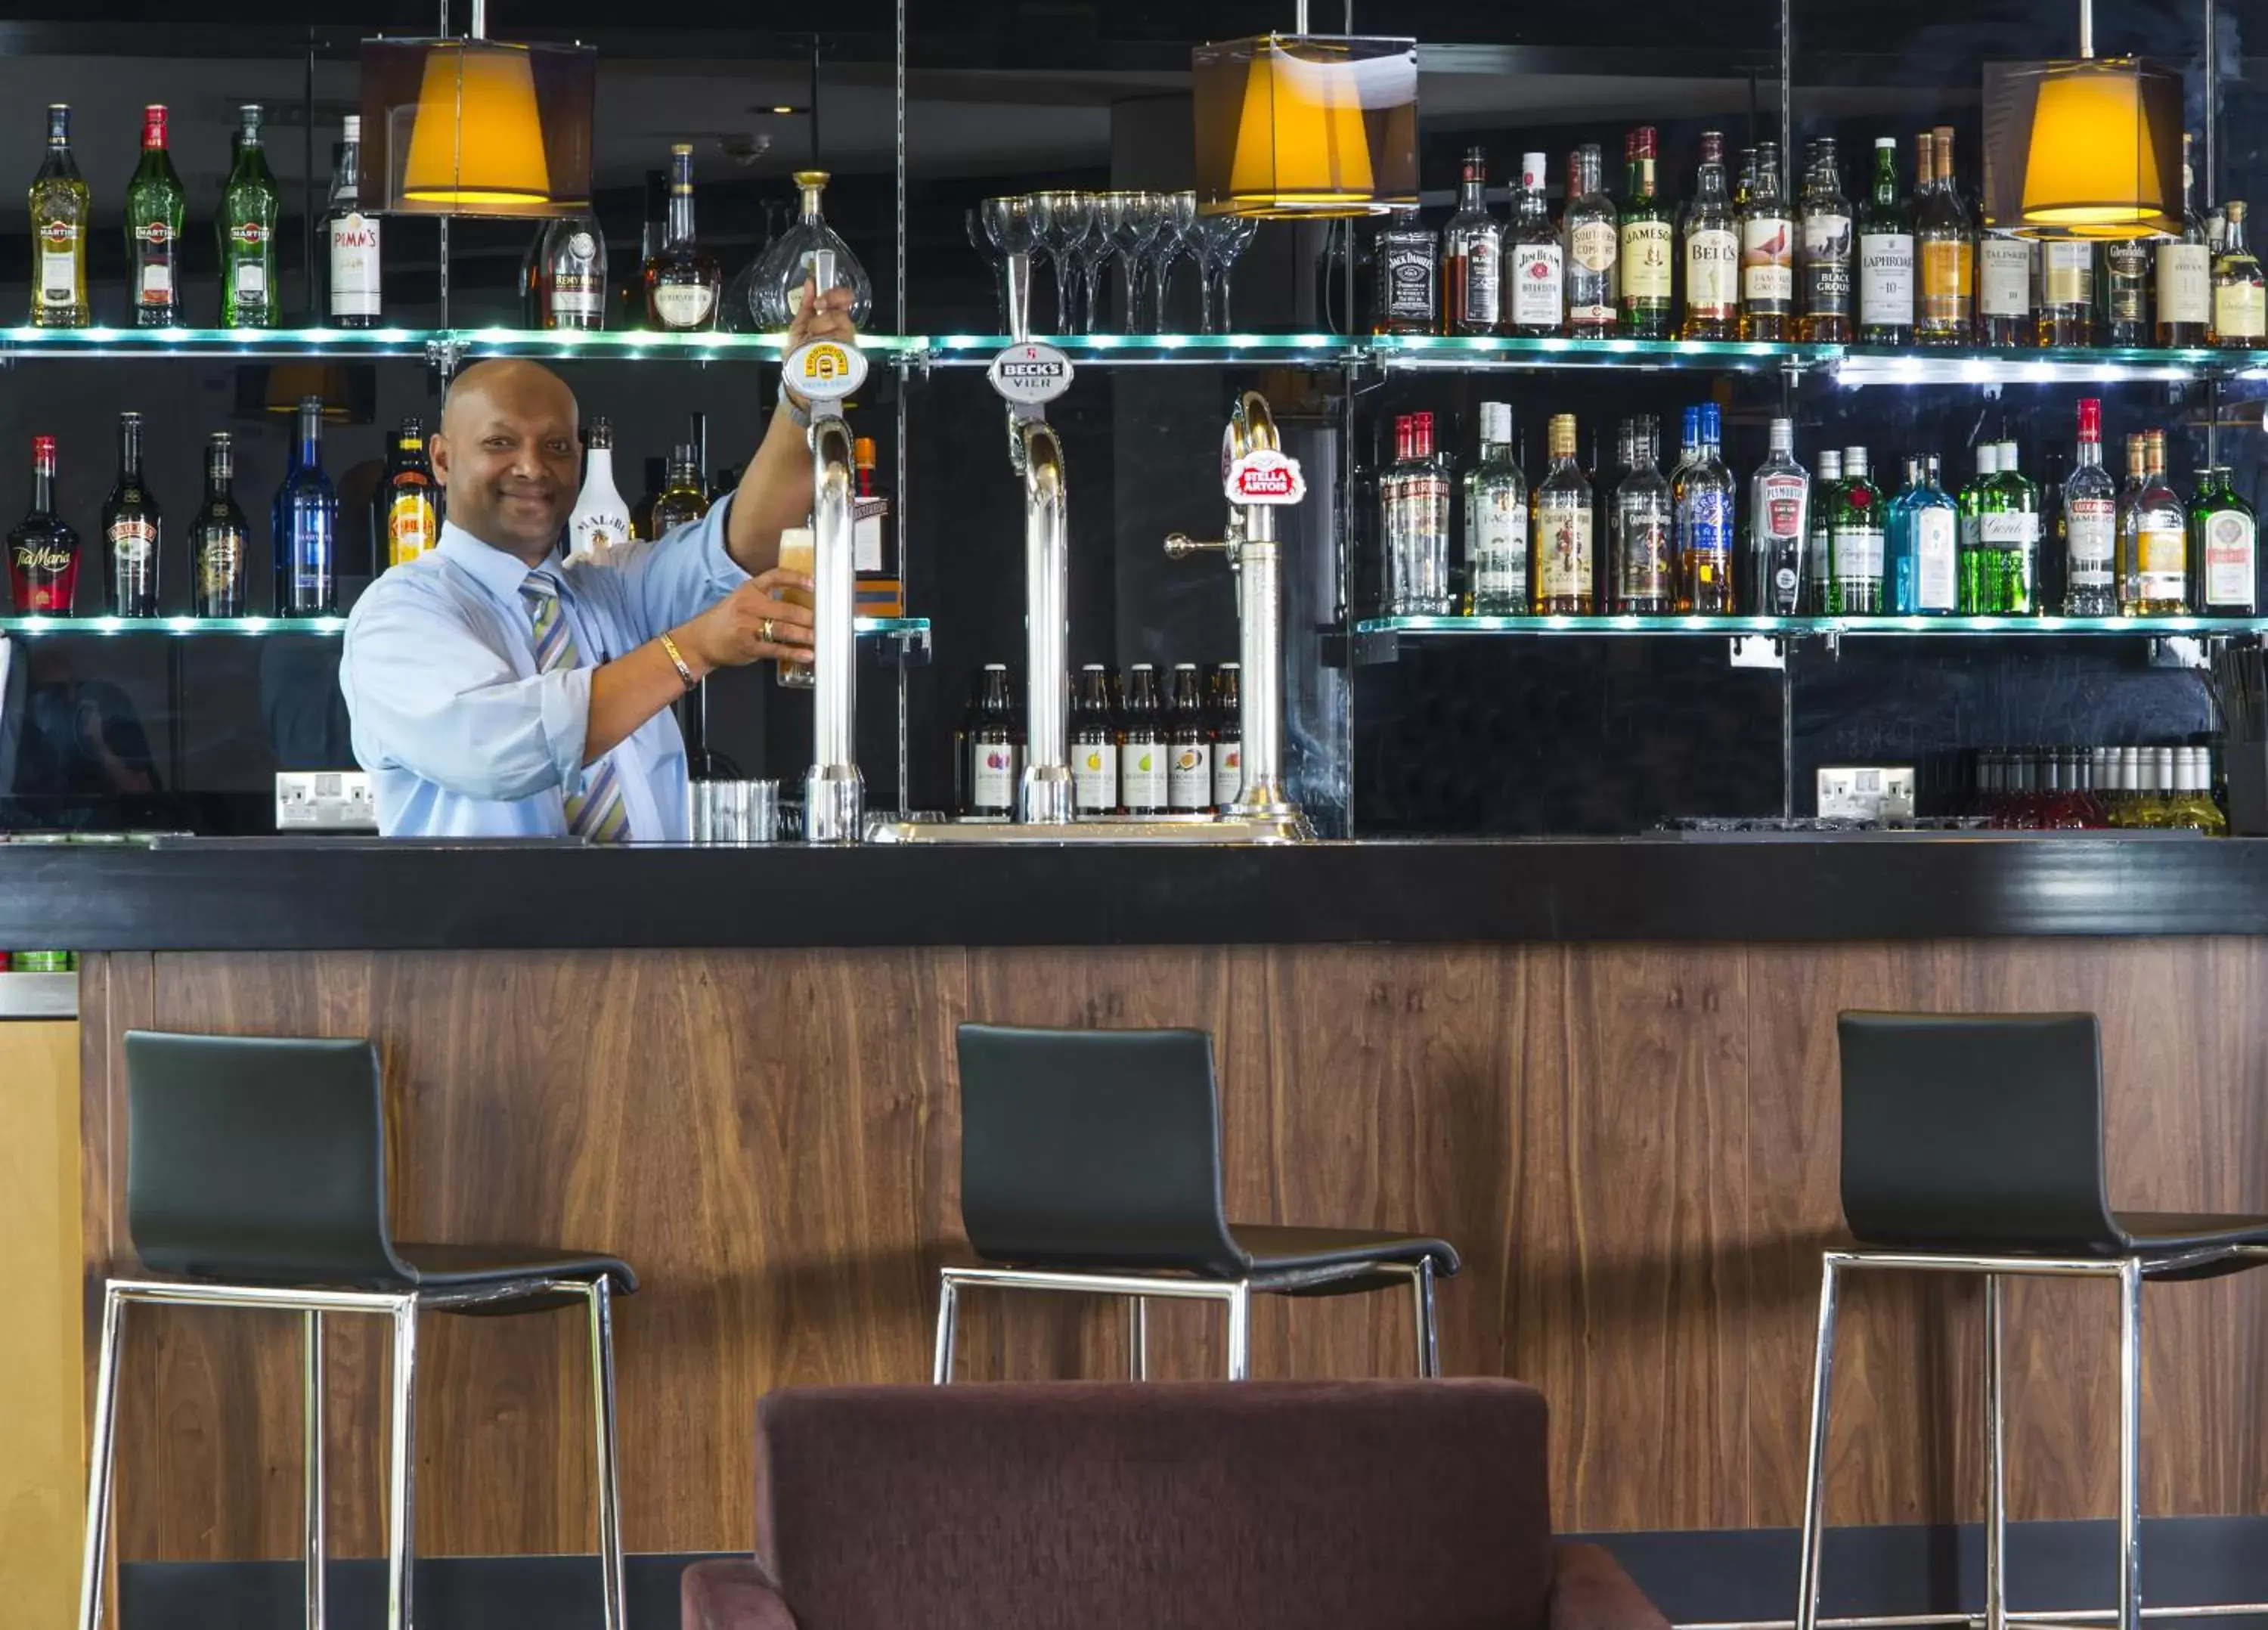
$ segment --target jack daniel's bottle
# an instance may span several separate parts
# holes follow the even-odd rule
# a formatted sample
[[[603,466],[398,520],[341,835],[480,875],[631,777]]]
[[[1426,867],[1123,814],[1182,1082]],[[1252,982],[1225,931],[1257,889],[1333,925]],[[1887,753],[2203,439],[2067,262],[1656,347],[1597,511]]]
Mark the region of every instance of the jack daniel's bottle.
[[[1400,211],[1378,235],[1375,253],[1378,306],[1373,323],[1375,333],[1410,336],[1436,333],[1440,328],[1440,284],[1435,233],[1420,224],[1417,210]]]

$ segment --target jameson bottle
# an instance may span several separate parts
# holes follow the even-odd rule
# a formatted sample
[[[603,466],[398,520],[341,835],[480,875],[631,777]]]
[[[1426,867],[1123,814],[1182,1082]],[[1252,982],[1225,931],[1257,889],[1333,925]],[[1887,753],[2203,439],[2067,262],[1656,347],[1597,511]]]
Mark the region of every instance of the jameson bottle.
[[[266,328],[276,326],[280,308],[275,238],[280,204],[278,188],[266,162],[260,133],[265,113],[259,105],[241,106],[236,160],[225,188],[217,222],[222,264],[221,327],[233,328]]]
[[[1800,229],[1802,310],[1800,333],[1803,339],[1816,343],[1847,343],[1853,336],[1853,221],[1850,202],[1844,193],[1835,139],[1821,138],[1812,144],[1803,186]]]
[[[2255,617],[2260,603],[2257,519],[2253,509],[2233,490],[2228,467],[2214,466],[2200,471],[2198,485],[2189,508],[2190,554],[2196,577],[2193,596],[2201,616]]]
[[[104,571],[113,614],[125,617],[150,617],[158,614],[158,577],[163,521],[158,503],[143,483],[142,415],[126,411],[119,418],[119,471],[101,513]]]
[[[1564,213],[1565,260],[1568,328],[1575,337],[1603,338],[1614,334],[1617,321],[1616,298],[1619,221],[1613,201],[1602,189],[1602,151],[1595,144],[1582,145],[1569,155],[1567,198]]]
[[[1671,211],[1655,190],[1658,138],[1654,127],[1638,127],[1626,137],[1626,193],[1620,218],[1618,257],[1620,332],[1627,337],[1665,338],[1671,333],[1674,317],[1673,284],[1675,247]]]
[[[225,432],[213,432],[206,445],[204,498],[189,534],[195,615],[201,617],[236,617],[247,615],[248,534],[247,520],[232,497],[232,439]]]
[[[1914,236],[1904,203],[1900,196],[1896,139],[1881,136],[1875,143],[1874,179],[1869,196],[1861,211],[1858,227],[1858,316],[1860,339],[1867,344],[1898,347],[1911,343],[1915,320],[1916,261]],[[1815,579],[1823,592],[1824,579]]]
[[[1794,427],[1792,419],[1775,418],[1771,423],[1768,458],[1756,470],[1751,480],[1746,587],[1743,608],[1752,615],[1791,616],[1803,610],[1803,580],[1808,537],[1809,476],[1795,460],[1793,452]]]
[[[92,319],[85,267],[86,235],[91,219],[91,193],[77,168],[70,144],[68,105],[53,103],[48,109],[48,133],[46,156],[28,191],[28,205],[32,241],[31,325],[44,328],[88,327]]]
[[[1687,208],[1681,232],[1685,274],[1685,306],[1679,337],[1688,340],[1727,340],[1734,338],[1739,321],[1740,243],[1738,225],[1727,191],[1723,161],[1724,138],[1718,131],[1706,131],[1701,136],[1701,158],[1695,196]]]
[[[144,328],[174,327],[181,321],[176,254],[185,218],[185,192],[171,161],[167,140],[167,110],[164,105],[150,104],[144,110],[141,159],[126,194],[124,223],[129,262],[129,293],[136,326]]]
[[[1118,749],[1108,669],[1101,663],[1084,665],[1071,705],[1070,749],[1073,776],[1075,813],[1082,816],[1106,815],[1117,810],[1119,789]]]
[[[2074,467],[2064,487],[2060,520],[2066,564],[2064,614],[2072,616],[2106,617],[2117,614],[2114,582],[2117,505],[2116,483],[2102,461],[2101,400],[2088,397],[2078,403],[2077,449]]]

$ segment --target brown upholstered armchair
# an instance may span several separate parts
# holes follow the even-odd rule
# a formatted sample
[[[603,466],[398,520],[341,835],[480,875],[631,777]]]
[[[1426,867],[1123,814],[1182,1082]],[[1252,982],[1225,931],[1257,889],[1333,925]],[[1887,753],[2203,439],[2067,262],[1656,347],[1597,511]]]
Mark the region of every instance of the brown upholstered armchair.
[[[1546,1406],[1537,1391],[1509,1380],[1462,1379],[1342,1383],[1072,1383],[817,1389],[776,1392],[760,1406],[759,1557],[694,1564],[682,1581],[683,1630],[1666,1630],[1666,1622],[1603,1550],[1551,1539],[1545,1473]]]

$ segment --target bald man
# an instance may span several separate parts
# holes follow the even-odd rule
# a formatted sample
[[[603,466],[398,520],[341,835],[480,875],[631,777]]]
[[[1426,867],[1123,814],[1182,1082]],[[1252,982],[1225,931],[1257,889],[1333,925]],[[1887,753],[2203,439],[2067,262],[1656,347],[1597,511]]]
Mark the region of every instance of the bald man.
[[[780,598],[809,579],[777,568],[780,532],[806,520],[812,494],[805,402],[786,392],[739,485],[698,521],[585,558],[562,562],[556,551],[580,483],[576,398],[558,375],[532,361],[495,359],[467,368],[452,384],[430,456],[448,502],[438,548],[381,575],[350,617],[340,672],[357,760],[372,778],[380,831],[390,837],[581,836],[593,842],[684,842],[688,837],[684,744],[669,706],[711,670],[762,660],[809,661],[811,613]],[[815,337],[852,339],[848,290],[817,298],[808,286],[791,343]]]

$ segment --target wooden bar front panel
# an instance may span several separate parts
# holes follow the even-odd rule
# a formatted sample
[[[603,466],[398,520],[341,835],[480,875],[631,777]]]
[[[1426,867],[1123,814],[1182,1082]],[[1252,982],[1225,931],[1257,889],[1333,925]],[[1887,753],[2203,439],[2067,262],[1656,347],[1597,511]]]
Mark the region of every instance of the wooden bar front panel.
[[[639,1553],[747,1548],[753,1538],[753,1407],[779,1385],[926,1378],[938,1263],[959,1234],[955,1023],[1203,1026],[1219,1038],[1230,1209],[1240,1219],[1417,1227],[1455,1241],[1468,1266],[1441,1294],[1445,1368],[1531,1379],[1551,1398],[1556,1516],[1563,1530],[1768,1527],[1797,1520],[1820,1249],[1838,1229],[1834,1014],[1844,1007],[2090,1009],[2104,1017],[2115,1200],[2133,1207],[2268,1211],[2268,1102],[2253,1014],[2268,1010],[2268,964],[2250,940],[1763,947],[1662,946],[113,955],[91,970],[85,1073],[89,1272],[124,1235],[119,1034],[131,1023],[217,1032],[372,1035],[382,1044],[392,1105],[395,1228],[401,1238],[550,1241],[620,1252],[645,1280],[618,1317],[625,1541]],[[297,1331],[289,1321],[136,1309],[122,1405],[122,1545],[128,1559],[291,1556],[298,1514]],[[561,1313],[519,1320],[431,1319],[419,1404],[420,1547],[430,1554],[591,1550],[588,1396],[579,1327]],[[1981,1510],[1977,1290],[1887,1277],[1852,1286],[1843,1317],[1830,1520],[1874,1523],[1970,1519]],[[2145,1497],[2153,1514],[2268,1510],[2261,1354],[2268,1342],[2268,1274],[2150,1291]],[[2115,1317],[2106,1286],[2024,1285],[2010,1299],[2012,1490],[2019,1519],[2108,1515],[2115,1499]],[[966,1376],[1123,1374],[1123,1309],[1095,1301],[975,1296],[963,1317]],[[1263,1301],[1254,1324],[1256,1375],[1400,1375],[1412,1366],[1406,1300]],[[342,1555],[380,1550],[382,1359],[377,1330],[335,1318],[330,1353],[334,1545]],[[1153,1315],[1153,1368],[1170,1376],[1218,1372],[1219,1317],[1182,1306]]]

